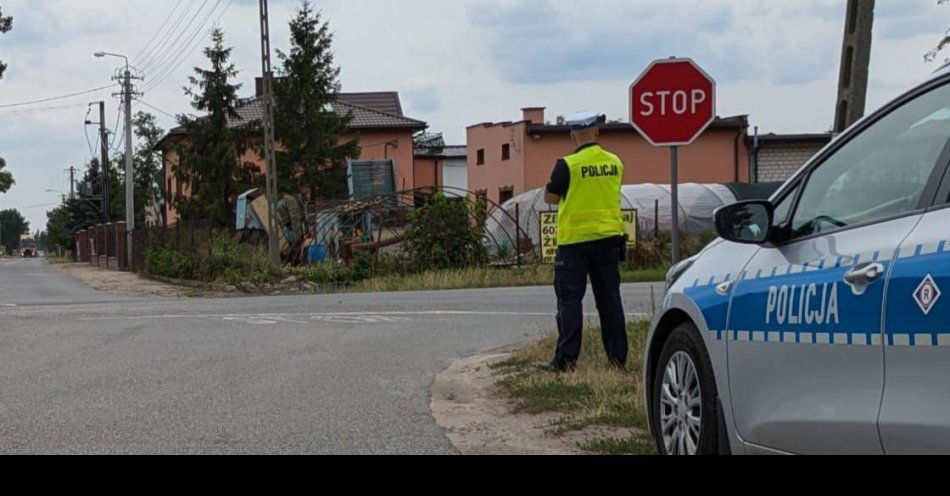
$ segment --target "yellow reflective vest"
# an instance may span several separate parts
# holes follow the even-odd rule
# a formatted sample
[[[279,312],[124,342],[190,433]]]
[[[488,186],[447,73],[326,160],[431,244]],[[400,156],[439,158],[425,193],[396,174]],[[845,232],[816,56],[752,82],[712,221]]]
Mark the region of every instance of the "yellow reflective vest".
[[[581,149],[576,153],[564,158],[570,172],[570,181],[567,196],[560,201],[558,212],[558,245],[564,246],[623,236],[624,232],[621,202],[621,192],[624,174],[624,165],[616,155],[608,152],[598,145],[594,145]]]

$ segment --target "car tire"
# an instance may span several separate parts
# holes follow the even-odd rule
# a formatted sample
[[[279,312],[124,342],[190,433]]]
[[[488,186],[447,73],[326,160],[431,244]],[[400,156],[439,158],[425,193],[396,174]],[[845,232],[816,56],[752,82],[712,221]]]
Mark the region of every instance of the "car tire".
[[[720,455],[721,430],[724,425],[720,420],[719,398],[710,360],[698,330],[693,323],[684,323],[675,329],[666,342],[662,350],[653,382],[652,415],[657,448],[661,455]]]

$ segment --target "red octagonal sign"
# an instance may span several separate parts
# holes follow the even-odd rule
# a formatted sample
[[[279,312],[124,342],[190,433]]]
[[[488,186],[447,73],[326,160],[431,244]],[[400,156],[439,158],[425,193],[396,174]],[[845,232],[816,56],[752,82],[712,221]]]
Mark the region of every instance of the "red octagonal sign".
[[[716,113],[716,82],[690,59],[666,59],[653,62],[631,87],[631,123],[653,146],[687,146],[699,137],[714,120]]]

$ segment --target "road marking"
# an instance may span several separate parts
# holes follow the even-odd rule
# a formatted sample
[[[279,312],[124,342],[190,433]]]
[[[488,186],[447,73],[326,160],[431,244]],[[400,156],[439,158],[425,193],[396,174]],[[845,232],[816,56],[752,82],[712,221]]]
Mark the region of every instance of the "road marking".
[[[9,308],[17,307],[19,305],[15,304],[0,304],[0,307]]]
[[[389,317],[436,316],[493,316],[536,317],[553,317],[555,313],[507,312],[449,311],[417,311],[413,312],[345,312],[276,314],[272,313],[260,314],[211,314],[177,315],[125,316],[80,318],[79,320],[88,321],[137,320],[141,319],[156,320],[168,319],[172,320],[185,319],[222,319],[236,321],[275,321],[303,324],[308,323],[294,318],[295,317],[310,320],[323,320],[335,318],[376,318],[380,320]],[[627,318],[646,319],[652,316],[645,313],[626,313]],[[587,313],[585,317],[598,317],[597,313]]]

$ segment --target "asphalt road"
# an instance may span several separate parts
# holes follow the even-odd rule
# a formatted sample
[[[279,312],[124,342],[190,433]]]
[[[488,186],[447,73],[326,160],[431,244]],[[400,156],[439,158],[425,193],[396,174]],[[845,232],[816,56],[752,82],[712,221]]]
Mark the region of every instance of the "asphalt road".
[[[0,260],[0,453],[111,454],[452,454],[456,452],[429,413],[429,388],[436,375],[458,358],[524,342],[548,332],[553,326],[554,297],[552,288],[531,288],[334,296],[263,297],[223,299],[158,299],[100,293],[45,266],[41,260]],[[648,312],[651,285],[627,285],[623,289],[627,313]],[[596,311],[591,300],[586,309]]]

